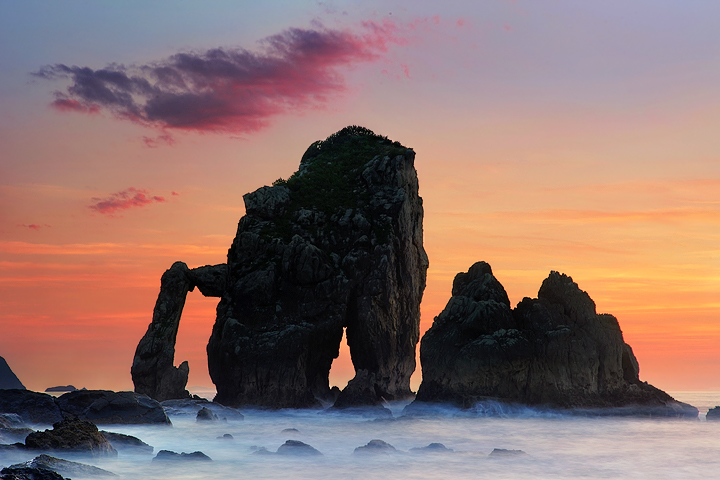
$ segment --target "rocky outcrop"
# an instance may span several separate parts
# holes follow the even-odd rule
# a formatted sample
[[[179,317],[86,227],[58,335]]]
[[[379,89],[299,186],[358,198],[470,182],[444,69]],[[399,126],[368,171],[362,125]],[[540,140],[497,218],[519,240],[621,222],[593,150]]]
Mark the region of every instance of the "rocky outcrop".
[[[536,299],[524,298],[513,311],[505,290],[495,278],[488,263],[480,262],[472,266],[467,273],[459,273],[454,280],[451,299],[422,339],[420,352],[423,380],[415,402],[450,402],[468,407],[479,401],[491,399],[505,402],[585,410],[589,414],[595,409],[624,407],[628,414],[697,417],[697,409],[676,401],[664,392],[639,380],[639,366],[630,346],[625,343],[617,319],[611,315],[596,313],[594,301],[569,277],[553,271],[543,283]]]
[[[415,349],[419,336],[419,307],[424,289],[428,260],[423,248],[422,229],[423,212],[414,163],[415,152],[359,127],[348,127],[320,142],[313,143],[303,157],[299,169],[290,179],[245,195],[246,215],[242,218],[228,256],[227,277],[208,348],[209,372],[217,388],[216,401],[229,406],[256,405],[278,408],[317,406],[319,398],[331,398],[328,375],[333,359],[337,357],[344,328],[357,376],[338,397],[337,405],[371,404],[411,395],[409,380],[415,368]],[[183,292],[190,283],[181,283],[178,288]]]
[[[25,389],[24,385],[20,381],[13,371],[11,369],[4,358],[0,356],[0,389]]]
[[[108,441],[98,430],[92,422],[76,419],[66,419],[53,425],[53,429],[42,432],[36,432],[29,434],[25,441],[26,448],[33,450],[84,453],[97,457],[117,456],[117,452]]]
[[[110,443],[117,451],[126,451],[136,453],[152,453],[155,448],[136,437],[129,435],[106,431],[101,430],[100,432]]]
[[[31,460],[22,464],[13,465],[9,468],[26,468],[50,470],[59,474],[64,475],[71,476],[72,478],[79,477],[83,478],[88,477],[117,477],[117,475],[111,472],[94,466],[53,457],[45,454],[42,454]]]
[[[0,480],[66,480],[63,476],[54,471],[44,468],[39,468],[23,466],[11,466],[3,468],[0,472]]]
[[[190,453],[184,453],[186,452],[179,453],[167,450],[161,450],[152,460],[153,463],[178,462],[185,462],[187,461],[194,462],[198,461],[205,462],[213,460],[201,451],[197,451]]]
[[[197,287],[204,296],[215,297],[221,296],[225,288],[226,265],[205,266],[190,270],[184,262],[176,262],[161,277],[161,289],[153,313],[153,319],[146,333],[137,346],[131,371],[135,392],[145,394],[159,401],[191,397],[185,388],[189,373],[189,366],[187,361],[181,363],[179,367],[174,367],[175,344],[180,320],[187,294]]]
[[[394,447],[385,441],[378,439],[374,439],[369,442],[365,445],[356,448],[353,453],[360,455],[385,455],[399,453]]]
[[[716,407],[709,409],[706,415],[706,420],[709,421],[720,421],[720,406],[716,406]]]
[[[65,418],[75,417],[98,424],[158,424],[167,425],[171,423],[160,404],[147,396],[133,392],[116,392],[104,390],[80,390],[67,393],[57,398],[57,404]]]
[[[276,453],[279,455],[296,456],[322,456],[323,454],[312,446],[297,440],[288,440],[278,448]]]
[[[24,422],[36,424],[52,424],[59,421],[63,418],[60,410],[52,396],[47,394],[18,389],[6,389],[0,391],[0,413],[15,414],[19,415]]]

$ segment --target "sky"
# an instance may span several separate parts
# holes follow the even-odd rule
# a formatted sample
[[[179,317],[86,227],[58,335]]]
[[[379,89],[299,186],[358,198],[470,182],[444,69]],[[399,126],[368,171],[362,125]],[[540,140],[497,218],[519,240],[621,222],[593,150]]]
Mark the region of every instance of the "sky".
[[[570,275],[595,301],[598,312],[615,314],[640,363],[640,378],[664,390],[720,390],[720,117],[720,3],[714,1],[616,0],[584,3],[570,0],[328,1],[63,1],[0,1],[0,266],[0,354],[30,390],[72,384],[79,388],[132,389],[130,369],[136,345],[148,327],[163,272],[179,259],[192,267],[223,263],[244,208],[242,195],[294,173],[307,146],[348,125],[361,125],[414,149],[424,209],[424,242],[431,263],[421,309],[421,332],[427,330],[448,301],[453,277],[479,260],[488,262],[514,304],[535,295],[551,269]],[[180,326],[175,360],[190,362],[190,386],[210,386],[205,349],[214,320],[217,300],[190,293]],[[353,373],[346,345],[331,370],[331,383],[343,387]],[[419,366],[410,386],[417,388],[421,379]]]

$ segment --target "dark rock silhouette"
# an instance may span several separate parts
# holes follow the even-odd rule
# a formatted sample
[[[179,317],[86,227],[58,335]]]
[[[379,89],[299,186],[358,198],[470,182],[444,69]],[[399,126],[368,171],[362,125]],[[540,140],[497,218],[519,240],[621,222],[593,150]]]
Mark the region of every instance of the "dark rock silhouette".
[[[167,450],[161,450],[152,460],[153,463],[176,462],[180,461],[184,462],[188,461],[193,462],[199,461],[204,462],[213,460],[201,451],[197,451],[190,453],[183,452],[179,454],[175,452]]]
[[[278,448],[276,453],[279,455],[310,456],[322,456],[323,454],[319,451],[313,447],[300,441],[294,440],[288,440]]]
[[[15,374],[11,369],[4,358],[0,356],[0,389],[25,389],[24,385],[21,382]]]
[[[45,390],[45,392],[69,392],[73,391],[78,390],[77,388],[72,385],[69,385],[65,386],[60,386],[50,387]]]
[[[96,424],[167,424],[171,423],[160,404],[147,396],[133,392],[116,392],[104,390],[77,390],[58,397],[56,401],[64,417],[77,417],[84,420],[88,420]]]
[[[92,422],[76,419],[66,419],[53,425],[53,429],[42,432],[35,432],[28,435],[25,441],[26,448],[33,450],[50,451],[61,451],[81,453],[86,453],[96,457],[117,456],[117,452],[108,441],[98,430]]]
[[[720,406],[716,406],[716,407],[709,409],[706,415],[706,420],[709,421],[720,421]]]
[[[320,142],[313,143],[303,157],[298,172],[289,179],[245,195],[246,215],[240,220],[236,236],[228,254],[228,276],[208,347],[209,372],[217,388],[216,401],[230,406],[257,405],[278,408],[298,408],[319,406],[318,399],[332,399],[327,377],[333,360],[337,357],[344,327],[357,376],[339,396],[336,405],[376,404],[383,400],[410,397],[409,379],[415,368],[415,349],[419,336],[419,306],[425,284],[428,262],[422,239],[423,204],[419,196],[413,151],[360,127],[348,127]]]
[[[639,366],[630,346],[625,344],[617,319],[611,315],[596,313],[594,301],[566,275],[553,271],[543,283],[536,299],[524,298],[513,311],[505,290],[492,274],[491,266],[484,262],[477,262],[465,273],[459,273],[454,279],[451,299],[422,339],[420,353],[423,377],[415,402],[449,402],[469,407],[481,400],[499,400],[505,402],[575,409],[579,409],[588,414],[613,413],[601,409],[623,407],[616,414],[697,417],[697,408],[676,401],[663,391],[639,380]]]
[[[0,413],[17,414],[24,422],[38,424],[45,424],[49,425],[59,421],[63,418],[61,411],[55,402],[55,398],[50,395],[43,393],[34,392],[22,389],[4,389],[0,391]]]
[[[155,448],[136,437],[129,435],[112,432],[101,430],[100,432],[110,443],[117,451],[125,451],[137,453],[146,453],[151,454]]]
[[[117,475],[111,472],[94,466],[53,457],[45,454],[42,454],[31,460],[22,464],[9,466],[12,468],[30,468],[50,470],[62,475],[83,477],[116,477]]]
[[[425,454],[430,453],[454,453],[454,450],[447,448],[444,444],[440,443],[432,443],[424,447],[411,448],[409,452],[413,453]]]
[[[197,286],[204,296],[220,297],[224,290],[226,265],[205,266],[190,270],[184,262],[176,262],[161,277],[161,289],[153,313],[153,319],[146,333],[137,346],[131,371],[135,392],[144,394],[159,401],[183,398],[189,398],[190,394],[185,389],[189,373],[189,366],[187,361],[181,363],[179,367],[174,367],[175,344],[180,320],[187,294]]]
[[[515,450],[501,449],[495,448],[488,456],[495,457],[511,457],[527,455],[525,451],[519,450]]]
[[[386,442],[378,439],[374,439],[369,442],[365,445],[356,448],[353,453],[362,455],[389,454],[393,454],[398,452],[393,446]]]

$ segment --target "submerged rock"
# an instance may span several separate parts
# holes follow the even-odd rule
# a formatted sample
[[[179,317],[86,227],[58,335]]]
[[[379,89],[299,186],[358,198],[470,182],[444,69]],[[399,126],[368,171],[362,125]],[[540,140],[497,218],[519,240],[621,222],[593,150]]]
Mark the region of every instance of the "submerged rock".
[[[390,454],[398,452],[393,446],[386,442],[378,439],[374,439],[367,443],[366,445],[358,447],[354,450],[354,454],[373,454]]]
[[[146,453],[151,454],[155,448],[136,437],[129,435],[105,431],[99,431],[110,443],[117,451],[126,451],[140,453]]]
[[[527,455],[525,451],[519,450],[515,450],[501,449],[495,448],[488,456],[495,457],[507,457]]]
[[[183,462],[188,461],[192,462],[201,461],[201,462],[212,461],[212,459],[201,451],[197,451],[190,453],[183,452],[179,454],[175,452],[167,450],[161,450],[152,460],[153,463],[172,462],[176,462],[180,461]]]
[[[160,292],[153,313],[153,318],[146,333],[137,346],[131,371],[135,392],[144,394],[159,401],[184,398],[190,398],[189,392],[185,389],[189,373],[189,365],[187,361],[182,362],[178,368],[174,366],[175,343],[180,320],[187,294],[197,286],[204,296],[220,297],[224,289],[226,265],[205,266],[190,270],[184,262],[176,262],[162,275]]]
[[[416,399],[417,404],[424,402],[450,402],[467,408],[485,399],[510,403],[547,406],[565,409],[580,409],[584,413],[610,413],[658,416],[697,417],[697,409],[677,401],[662,391],[639,380],[639,366],[630,346],[625,343],[617,319],[611,315],[596,313],[594,301],[569,277],[554,271],[543,282],[536,299],[524,298],[513,311],[505,290],[492,274],[491,266],[484,262],[477,262],[465,273],[459,273],[454,279],[451,299],[422,339],[420,353],[423,377]]]
[[[79,390],[67,393],[57,398],[57,404],[65,417],[77,417],[98,424],[171,424],[161,405],[156,401],[145,395],[127,391],[123,392],[116,392],[105,390]]]
[[[323,454],[313,447],[300,441],[294,440],[287,440],[284,444],[279,447],[276,453],[280,455],[314,456],[320,456]]]
[[[15,374],[11,369],[4,358],[0,355],[0,389],[25,389],[24,385],[21,382]]]
[[[29,468],[50,470],[62,475],[73,477],[117,477],[117,475],[111,472],[94,466],[53,457],[45,454],[41,454],[32,460],[19,465],[13,465],[9,468],[20,468],[25,467]]]
[[[706,420],[711,421],[720,421],[720,406],[716,406],[716,407],[709,409],[706,415]]]
[[[0,389],[0,413],[15,414],[19,415],[24,422],[36,424],[52,424],[63,419],[60,409],[55,402],[55,398],[50,395],[21,389]]]
[[[336,401],[343,405],[376,404],[386,400],[410,397],[409,379],[415,368],[415,349],[419,336],[419,307],[424,289],[428,261],[423,247],[422,230],[423,211],[414,164],[415,152],[361,127],[348,127],[320,142],[314,143],[304,155],[298,171],[289,179],[245,195],[246,215],[242,218],[228,256],[227,279],[208,347],[209,372],[217,388],[216,401],[229,406],[256,405],[277,408],[300,408],[320,406],[318,399],[333,400],[327,377],[333,360],[337,357],[344,328],[357,375]]]
[[[454,453],[454,450],[447,448],[444,444],[440,443],[431,443],[425,447],[421,447],[411,448],[410,451],[412,453]]]
[[[25,442],[26,448],[33,450],[56,451],[64,451],[90,454],[96,457],[117,456],[117,451],[99,431],[95,425],[88,421],[76,419],[66,419],[53,425],[53,429],[42,432],[34,432],[27,436]]]

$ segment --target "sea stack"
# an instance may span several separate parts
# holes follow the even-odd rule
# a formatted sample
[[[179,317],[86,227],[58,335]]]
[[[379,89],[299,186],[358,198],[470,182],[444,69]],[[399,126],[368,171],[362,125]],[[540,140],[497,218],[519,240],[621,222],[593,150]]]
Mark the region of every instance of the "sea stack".
[[[4,358],[0,356],[0,389],[25,389],[25,387],[11,369]]]
[[[420,353],[423,376],[414,407],[426,402],[450,402],[467,408],[482,400],[494,400],[509,403],[578,410],[590,413],[610,413],[660,416],[697,417],[697,408],[676,401],[664,392],[639,380],[639,366],[630,346],[625,343],[617,319],[610,314],[597,314],[595,303],[570,277],[554,271],[544,280],[536,298],[524,298],[513,310],[504,288],[493,275],[490,265],[479,261],[465,273],[459,273],[454,279],[451,299],[422,339]]]
[[[415,368],[415,350],[419,337],[419,307],[425,285],[428,260],[423,247],[422,227],[423,211],[414,164],[414,151],[362,127],[351,126],[311,145],[302,157],[299,170],[287,180],[282,180],[244,196],[246,214],[240,221],[227,261],[227,280],[208,347],[209,372],[217,388],[216,401],[229,406],[256,405],[277,408],[305,408],[319,405],[318,399],[331,399],[328,376],[333,359],[337,357],[345,328],[356,376],[337,399],[336,406],[375,404],[385,399],[410,397],[409,379]]]

